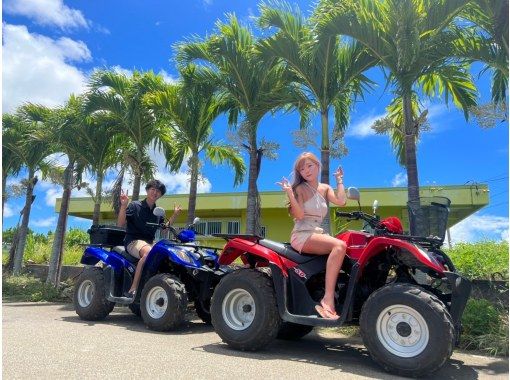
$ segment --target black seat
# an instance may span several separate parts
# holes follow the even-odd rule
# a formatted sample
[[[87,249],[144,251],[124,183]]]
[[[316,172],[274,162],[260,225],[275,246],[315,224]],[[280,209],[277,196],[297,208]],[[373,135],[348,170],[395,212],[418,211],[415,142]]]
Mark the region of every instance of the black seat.
[[[139,260],[131,255],[127,252],[124,246],[114,246],[111,250],[117,253],[118,253],[132,264],[136,264]]]
[[[282,256],[297,263],[302,264],[307,262],[313,259],[319,257],[316,255],[311,255],[304,253],[300,253],[293,249],[290,244],[286,243],[281,243],[273,241],[267,239],[263,239],[258,242],[259,244],[276,252]]]

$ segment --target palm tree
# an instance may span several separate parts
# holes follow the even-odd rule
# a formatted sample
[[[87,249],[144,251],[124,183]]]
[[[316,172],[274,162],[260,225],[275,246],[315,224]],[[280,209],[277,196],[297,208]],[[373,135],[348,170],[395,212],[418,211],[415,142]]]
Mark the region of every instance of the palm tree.
[[[336,143],[330,134],[329,118],[331,108],[334,113],[334,119],[333,136],[342,136],[349,122],[349,112],[351,104],[355,97],[361,95],[363,90],[372,83],[362,73],[376,64],[377,60],[367,53],[366,49],[360,44],[356,42],[342,43],[336,35],[325,35],[317,34],[311,22],[303,17],[297,7],[293,9],[286,3],[278,3],[276,9],[271,2],[272,6],[264,4],[260,6],[261,15],[258,23],[264,28],[276,28],[275,34],[260,41],[261,51],[264,58],[269,59],[276,58],[281,59],[294,75],[298,84],[303,87],[307,95],[306,100],[305,110],[319,113],[321,117],[320,134],[321,138],[321,182],[329,184],[330,168],[330,157],[340,157],[342,151],[337,148],[332,150],[331,142]],[[323,226],[326,231],[330,230],[328,214]],[[301,126],[305,126],[308,114]]]
[[[79,138],[81,131],[86,123],[83,113],[83,104],[80,98],[71,95],[67,103],[63,106],[54,110],[47,122],[49,128],[38,136],[40,140],[53,141],[56,151],[63,153],[67,156],[68,163],[63,172],[58,173],[55,177],[63,185],[63,195],[56,228],[55,230],[46,283],[51,284],[57,288],[60,281],[61,269],[65,235],[66,231],[70,198],[73,187],[81,188],[81,177],[86,165],[81,154],[83,147]]]
[[[83,114],[83,123],[81,128],[76,128],[75,140],[77,145],[83,148],[75,152],[77,156],[87,165],[87,169],[97,178],[95,192],[88,188],[89,193],[94,201],[93,224],[99,223],[101,205],[102,201],[103,193],[102,187],[104,178],[108,169],[120,163],[122,156],[121,151],[123,146],[122,139],[115,131],[115,121],[108,114],[102,113],[98,113],[89,115]],[[85,99],[79,99],[80,103]]]
[[[226,163],[233,167],[235,172],[234,186],[242,182],[245,171],[245,165],[238,152],[233,148],[227,145],[214,143],[211,137],[212,131],[212,123],[224,110],[219,98],[215,93],[216,89],[214,85],[202,81],[198,78],[200,69],[194,65],[190,65],[181,70],[181,83],[177,85],[168,85],[165,91],[156,92],[148,97],[148,103],[157,113],[162,115],[162,123],[166,118],[169,122],[167,126],[171,127],[174,144],[172,158],[169,164],[173,170],[177,170],[182,164],[183,160],[187,155],[191,174],[187,222],[191,224],[195,216],[197,185],[200,172],[200,167],[202,152],[214,164]]]
[[[18,116],[9,114],[3,114],[2,119],[2,198],[2,218],[3,216],[5,203],[7,199],[7,191],[6,187],[7,183],[7,178],[10,176],[16,176],[20,171],[22,167],[22,153],[20,149],[19,142],[23,141],[23,136],[19,127],[22,122]]]
[[[134,179],[132,195],[132,200],[138,200],[141,182],[147,162],[148,155],[146,150],[153,144],[157,144],[167,156],[171,146],[171,141],[167,130],[157,123],[154,115],[144,103],[144,98],[147,94],[164,88],[164,81],[162,77],[151,72],[142,73],[135,70],[131,79],[123,74],[111,71],[97,71],[92,75],[89,83],[90,91],[87,95],[87,112],[106,112],[114,120],[116,132],[123,134],[126,140],[132,143],[133,148],[126,158],[134,173]]]
[[[27,169],[28,173],[25,183],[26,189],[25,205],[22,211],[22,221],[19,228],[16,246],[13,261],[13,275],[19,275],[21,272],[23,257],[27,236],[32,202],[35,198],[34,194],[34,188],[38,180],[35,172],[46,167],[45,159],[51,152],[51,144],[47,141],[35,139],[35,136],[42,130],[47,128],[46,121],[50,113],[50,109],[39,105],[31,104],[26,104],[17,109],[17,118],[10,120],[15,123],[12,127],[17,129],[20,140],[8,142],[7,147],[11,152],[16,151],[21,164]]]
[[[444,95],[446,103],[451,98],[455,105],[463,109],[466,119],[470,107],[475,105],[475,88],[472,82],[467,65],[454,59],[458,52],[458,45],[464,37],[461,29],[455,27],[454,20],[469,0],[389,0],[376,2],[369,0],[350,1],[322,0],[316,11],[320,31],[326,35],[337,34],[351,37],[362,43],[387,71],[388,82],[397,97],[402,97],[402,116],[405,133],[404,139],[406,167],[408,179],[408,201],[415,202],[419,197],[419,186],[416,156],[416,140],[419,128],[412,111],[412,99],[419,91],[426,96]]]
[[[492,100],[496,105],[501,104],[506,106],[506,97],[508,89],[509,57],[508,37],[509,33],[509,0],[474,0],[468,4],[460,14],[461,17],[470,22],[473,26],[464,26],[466,32],[470,33],[470,38],[459,44],[459,49],[464,53],[465,57],[478,61],[484,62],[487,65],[482,69],[482,73],[492,68],[492,84],[491,94]]]
[[[205,39],[181,43],[176,46],[177,54],[177,62],[184,66],[196,60],[204,60],[215,69],[207,72],[210,82],[217,84],[220,88],[219,97],[228,110],[229,125],[237,126],[238,118],[241,114],[243,119],[238,130],[242,140],[242,146],[247,150],[249,157],[249,169],[246,232],[250,234],[260,234],[260,201],[257,186],[257,181],[265,148],[258,145],[257,132],[259,123],[265,114],[287,107],[293,102],[297,103],[299,96],[296,88],[291,84],[289,74],[282,65],[275,64],[271,61],[263,60],[256,51],[256,40],[249,29],[240,25],[235,15],[228,15],[228,20],[225,24],[219,20],[216,25],[218,32]]]

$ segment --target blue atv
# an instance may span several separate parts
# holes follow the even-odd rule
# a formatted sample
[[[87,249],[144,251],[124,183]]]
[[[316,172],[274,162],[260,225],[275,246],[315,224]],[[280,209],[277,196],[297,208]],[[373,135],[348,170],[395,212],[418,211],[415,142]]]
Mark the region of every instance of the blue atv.
[[[211,323],[210,301],[214,288],[228,269],[218,266],[218,248],[195,245],[194,224],[199,220],[196,218],[193,224],[178,232],[173,227],[169,227],[175,239],[164,239],[157,242],[147,256],[138,288],[134,299],[123,296],[131,285],[138,260],[130,255],[123,246],[125,229],[112,226],[94,226],[88,231],[91,237],[91,244],[87,246],[80,262],[86,266],[75,282],[74,301],[75,309],[80,318],[86,320],[102,320],[113,310],[115,304],[127,305],[133,313],[142,317],[148,328],[158,331],[166,331],[174,329],[184,322],[188,301],[193,301],[198,316],[206,323]],[[163,217],[164,209],[157,207],[153,213]],[[164,225],[151,224],[156,228],[164,228]]]

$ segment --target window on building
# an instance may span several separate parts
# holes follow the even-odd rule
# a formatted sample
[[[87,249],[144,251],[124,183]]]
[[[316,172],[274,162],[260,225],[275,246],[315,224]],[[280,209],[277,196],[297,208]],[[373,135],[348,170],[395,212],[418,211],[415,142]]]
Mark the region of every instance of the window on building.
[[[227,226],[227,233],[230,234],[239,234],[240,232],[240,222],[238,221],[228,221]]]
[[[222,222],[220,221],[201,221],[195,225],[195,231],[199,234],[206,235],[210,235],[214,233],[221,233],[222,227]]]
[[[222,222],[220,221],[208,221],[207,224],[207,234],[210,235],[216,233],[221,233]]]
[[[198,222],[195,226],[195,230],[198,234],[205,235],[206,235],[207,226],[207,222]]]

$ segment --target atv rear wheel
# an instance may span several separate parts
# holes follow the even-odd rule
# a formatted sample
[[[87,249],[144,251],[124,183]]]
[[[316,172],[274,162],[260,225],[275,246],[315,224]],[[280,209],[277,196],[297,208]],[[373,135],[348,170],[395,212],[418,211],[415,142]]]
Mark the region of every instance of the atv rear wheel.
[[[106,290],[103,269],[98,267],[85,267],[76,281],[73,299],[76,312],[82,320],[102,320],[113,310],[115,303],[111,302],[106,299]]]
[[[281,322],[278,312],[276,298],[272,282],[268,276],[256,270],[242,269],[233,272],[225,276],[219,283],[214,292],[211,303],[211,309],[212,323],[216,331],[223,341],[234,348],[242,350],[256,350],[262,348],[271,342],[277,335]]]
[[[140,303],[141,314],[146,326],[150,329],[158,331],[166,331],[174,329],[184,322],[188,299],[184,284],[177,277],[167,274],[158,274],[147,281],[142,291]]]
[[[297,340],[303,337],[309,333],[313,330],[313,326],[303,325],[290,322],[282,322],[282,323],[278,332],[277,338],[285,340]]]
[[[450,316],[444,304],[434,295],[417,286],[406,284],[394,284],[383,287],[372,294],[363,306],[360,319],[360,328],[364,343],[373,359],[388,371],[401,375],[414,377],[427,375],[439,369],[452,354],[454,342],[454,327]]]

